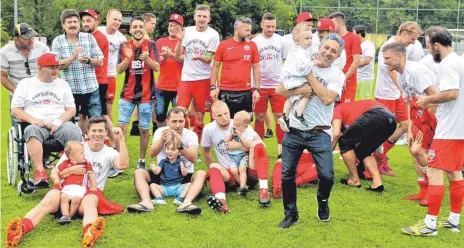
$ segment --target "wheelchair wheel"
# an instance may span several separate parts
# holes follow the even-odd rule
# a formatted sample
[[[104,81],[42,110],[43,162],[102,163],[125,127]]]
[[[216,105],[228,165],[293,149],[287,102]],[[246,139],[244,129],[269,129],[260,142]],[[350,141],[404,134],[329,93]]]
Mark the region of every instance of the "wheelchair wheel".
[[[28,187],[30,187],[34,186],[34,181],[31,179],[27,179],[27,184],[24,184],[22,180],[18,183],[17,188],[17,190],[20,196],[23,194],[29,194],[34,192],[36,190],[32,189],[28,189]]]
[[[7,161],[6,166],[7,164],[7,176],[8,182],[10,185],[14,185],[16,183],[16,179],[18,170],[18,144],[14,139],[16,136],[16,130],[15,128],[11,128],[8,132],[7,143],[8,146],[7,151],[7,155],[6,157]]]

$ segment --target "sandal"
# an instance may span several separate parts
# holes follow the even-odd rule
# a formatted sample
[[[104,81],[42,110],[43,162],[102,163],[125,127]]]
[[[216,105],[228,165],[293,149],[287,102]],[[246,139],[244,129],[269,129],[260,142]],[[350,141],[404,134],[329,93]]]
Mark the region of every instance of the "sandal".
[[[191,203],[182,208],[177,208],[176,211],[177,213],[193,215],[197,215],[201,214],[202,210],[201,208],[194,205],[194,204]]]
[[[150,209],[144,205],[140,203],[132,205],[129,205],[127,208],[128,212],[131,213],[140,213],[153,212],[154,210],[155,209]]]
[[[361,188],[362,186],[361,184],[357,185],[352,185],[348,183],[348,179],[341,179],[340,182],[342,184],[350,186],[350,187]]]

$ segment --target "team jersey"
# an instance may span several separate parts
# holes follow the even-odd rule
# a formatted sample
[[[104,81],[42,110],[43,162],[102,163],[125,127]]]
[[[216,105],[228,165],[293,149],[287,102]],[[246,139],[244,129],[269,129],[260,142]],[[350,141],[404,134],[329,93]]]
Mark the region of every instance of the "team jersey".
[[[367,80],[374,80],[374,71],[375,55],[376,49],[374,43],[368,40],[366,40],[361,43],[361,47],[362,53],[360,57],[360,60],[364,60],[367,56],[371,58],[370,63],[357,69],[357,79],[358,81]]]
[[[218,62],[222,62],[221,77],[219,87],[222,90],[242,91],[251,89],[251,77],[250,73],[252,65],[260,62],[260,56],[256,44],[252,41],[237,42],[231,38],[221,42],[214,56],[214,60]]]
[[[229,156],[229,151],[226,145],[225,146],[225,141],[226,137],[230,134],[230,132],[233,127],[233,120],[231,120],[228,129],[221,129],[218,125],[216,121],[214,121],[206,125],[203,130],[201,143],[202,147],[213,147],[218,163],[226,168],[230,168],[231,163],[232,164],[231,160]]]
[[[90,186],[90,184],[88,184],[88,178],[87,180],[88,173],[93,173],[92,167],[88,161],[85,161],[84,165],[85,165],[86,174],[76,175],[72,174],[63,179],[61,183],[63,187],[67,185],[77,185],[85,187]],[[60,172],[70,167],[78,165],[69,160],[65,160],[64,162],[60,164],[57,168],[58,172]]]
[[[435,133],[434,139],[443,139],[464,140],[464,113],[463,109],[464,103],[464,59],[456,54],[454,51],[448,55],[440,62],[440,66],[438,76],[439,91],[455,90],[459,90],[459,96],[456,100],[441,104],[439,104],[436,116],[438,124]]]
[[[104,65],[95,67],[95,73],[97,78],[97,82],[100,84],[108,84],[107,78],[108,70],[108,64],[109,48],[109,44],[108,40],[105,35],[101,32],[97,30],[94,30],[96,31],[92,34],[96,40],[98,45],[100,48],[102,52],[104,57],[103,60],[103,64]]]
[[[435,85],[434,79],[436,78],[432,71],[424,64],[419,62],[411,61],[406,61],[405,67],[402,73],[399,75],[398,80],[399,85],[403,92],[405,94],[411,99],[417,96],[424,95],[424,91],[428,88]]]
[[[411,60],[415,61],[419,61],[424,57],[424,53],[421,42],[419,40],[415,40],[415,43],[408,46],[407,49],[410,49],[411,53]]]
[[[161,90],[172,91],[177,91],[181,78],[183,63],[176,60],[172,58],[164,58],[164,60],[160,59],[160,72],[157,84],[156,83],[156,88]],[[176,39],[171,39],[168,37],[163,37],[165,38],[158,39],[156,43],[157,44],[157,48],[160,53],[164,52],[170,49],[174,53],[176,46],[179,41]]]
[[[346,63],[344,67],[343,72],[346,73],[349,69],[351,66],[353,62],[353,56],[356,55],[360,55],[362,54],[361,45],[361,41],[359,37],[355,34],[353,32],[349,32],[342,37],[343,41],[344,39],[344,49],[346,52]],[[355,71],[350,77],[346,79],[348,84],[348,82],[355,83],[357,82],[357,74]]]
[[[106,28],[105,26],[101,26],[96,29],[101,32],[107,37],[109,44],[108,65],[108,69],[107,76],[110,77],[116,77],[116,66],[118,62],[119,53],[121,44],[128,41],[127,40],[127,39],[121,32],[117,31],[113,34],[111,34],[107,33]]]
[[[145,62],[138,59],[139,55],[145,52],[149,52],[149,55],[152,60],[157,61],[158,53],[155,42],[151,40],[145,40],[145,38],[138,48],[134,43],[134,39],[127,42],[128,48],[132,50],[133,53],[125,73],[124,85],[121,91],[120,97],[126,101],[133,103],[147,103],[152,102],[155,98],[155,80],[154,71],[147,66],[145,66]],[[120,64],[125,58],[123,46],[122,48],[121,46],[119,62]]]
[[[200,32],[196,31],[196,26],[193,26],[185,28],[183,42],[182,44],[185,49],[184,61],[181,78],[182,81],[197,81],[210,78],[211,70],[211,65],[202,62],[198,60],[193,60],[193,58],[201,56],[206,56],[207,52],[215,53],[220,42],[219,36],[218,32],[210,27],[208,27],[206,31]]]
[[[269,38],[264,37],[264,35],[260,34],[251,40],[256,43],[260,57],[260,61],[261,81],[260,88],[274,88],[278,85],[281,71],[282,67],[283,52],[283,48],[282,37],[277,34],[273,34],[273,36]],[[252,83],[254,86],[254,81],[252,77]]]
[[[368,99],[364,99],[366,100],[362,100],[351,102],[341,103],[334,109],[333,120],[341,120],[343,126],[347,127],[351,125],[362,115],[367,111],[371,109],[376,106],[383,106],[382,104],[374,100]]]

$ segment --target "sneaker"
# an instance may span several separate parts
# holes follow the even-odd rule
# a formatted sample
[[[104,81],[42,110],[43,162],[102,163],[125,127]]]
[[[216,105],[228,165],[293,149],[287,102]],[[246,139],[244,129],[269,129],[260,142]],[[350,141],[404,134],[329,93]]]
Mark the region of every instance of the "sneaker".
[[[404,227],[401,230],[403,234],[405,234],[413,236],[436,236],[438,233],[436,229],[432,229],[427,226],[423,220],[422,220],[417,223],[417,224],[412,226]]]
[[[280,117],[277,121],[280,126],[281,129],[285,132],[290,132],[289,127],[289,120],[284,117]]]
[[[100,217],[92,223],[92,224],[83,235],[82,247],[90,247],[94,245],[96,241],[103,233],[105,229],[106,224],[106,220],[104,218]]]
[[[395,176],[395,173],[389,169],[389,166],[385,164],[378,166],[379,172],[381,175],[392,176],[392,177]]]
[[[14,247],[18,245],[24,236],[24,232],[22,226],[21,219],[17,217],[16,217],[9,222],[6,229],[7,243],[7,247]]]
[[[459,233],[460,231],[460,224],[456,225],[454,225],[448,221],[448,219],[444,218],[446,219],[441,220],[438,222],[438,226],[441,227],[451,230],[452,232]]]
[[[221,213],[229,213],[230,211],[226,202],[225,199],[219,199],[213,196],[209,196],[207,199],[207,202],[210,208],[217,211]]]
[[[146,169],[146,161],[139,160],[136,167],[138,169]]]
[[[271,129],[267,129],[266,134],[265,132],[264,138],[269,138],[273,137],[273,131]]]
[[[130,136],[140,136],[140,131],[138,123],[133,123],[130,133]]]
[[[34,185],[37,186],[41,186],[48,187],[48,176],[45,170],[35,170],[34,174],[34,178],[35,182]]]
[[[317,197],[316,196],[318,204],[317,216],[319,220],[325,222],[329,221],[330,217],[330,212],[328,204],[328,199],[321,199]]]
[[[269,194],[269,190],[267,189],[260,189],[259,196],[259,203],[261,207],[269,207],[270,201]]]
[[[108,177],[109,178],[114,178],[116,177],[124,171],[125,170],[120,170],[122,171],[113,168],[112,166],[109,172]]]
[[[273,190],[273,195],[274,199],[281,199],[282,197],[282,188],[280,187],[275,187]]]
[[[283,229],[288,228],[293,225],[299,222],[299,218],[298,215],[294,216],[290,215],[286,216],[285,217],[281,222],[279,225],[279,227]]]
[[[59,224],[63,225],[71,223],[71,219],[70,218],[66,216],[62,216],[57,222]]]
[[[183,203],[184,199],[181,197],[177,197],[173,200],[173,204],[175,204],[175,205],[179,206]]]
[[[295,117],[300,123],[302,125],[306,127],[307,127],[309,126],[304,119],[304,117],[302,116],[298,116],[296,112],[295,113]]]
[[[246,196],[249,190],[248,186],[244,185],[246,186],[240,186],[237,190],[238,193],[243,196]]]
[[[157,198],[154,198],[150,201],[155,205],[166,205],[167,203],[163,197],[155,197]]]

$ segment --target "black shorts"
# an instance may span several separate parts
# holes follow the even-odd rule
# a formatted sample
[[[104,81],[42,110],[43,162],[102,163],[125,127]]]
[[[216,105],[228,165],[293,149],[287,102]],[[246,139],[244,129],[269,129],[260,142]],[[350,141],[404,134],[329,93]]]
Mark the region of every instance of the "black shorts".
[[[220,90],[219,94],[218,99],[223,101],[226,103],[229,108],[230,113],[230,117],[233,118],[236,113],[240,111],[244,111],[249,112],[251,117],[253,116],[252,101],[252,93],[250,90],[244,91],[234,91]]]
[[[89,117],[90,118],[96,116],[101,116],[102,114],[102,109],[99,90],[98,89],[93,92],[84,94],[73,94],[74,100],[75,100],[76,110],[76,117],[79,113],[85,117]]]
[[[108,88],[108,84],[99,84],[99,94],[101,106],[102,112],[101,110],[102,115],[107,115],[107,106],[106,108],[107,100],[107,96],[106,98]]]
[[[348,127],[340,137],[338,142],[340,148],[341,154],[345,153],[351,150],[355,150],[356,156],[360,161],[369,156],[393,134],[397,127],[395,115],[385,108],[380,106],[377,106],[367,111],[356,120],[353,124]]]
[[[149,184],[154,183],[160,185],[160,175],[155,175],[151,169],[146,170],[148,171],[150,177],[150,181]],[[188,173],[183,179],[182,185],[183,184],[189,183],[191,182],[191,178],[193,174],[194,173]]]

